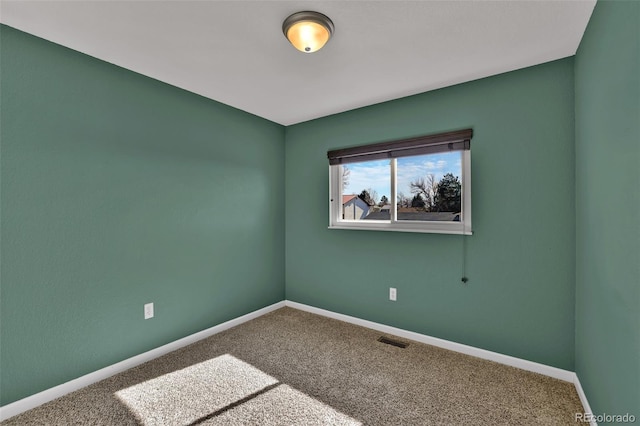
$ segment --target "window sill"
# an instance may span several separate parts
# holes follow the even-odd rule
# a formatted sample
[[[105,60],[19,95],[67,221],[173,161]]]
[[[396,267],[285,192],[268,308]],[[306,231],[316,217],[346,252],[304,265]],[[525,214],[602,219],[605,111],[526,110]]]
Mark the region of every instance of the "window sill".
[[[461,225],[457,223],[453,225],[449,224],[450,223],[418,227],[404,224],[377,223],[369,223],[363,224],[359,222],[357,223],[342,223],[330,225],[328,229],[356,230],[379,231],[405,232],[414,233],[430,233],[441,234],[464,235],[472,235],[472,231],[470,230],[463,229]]]

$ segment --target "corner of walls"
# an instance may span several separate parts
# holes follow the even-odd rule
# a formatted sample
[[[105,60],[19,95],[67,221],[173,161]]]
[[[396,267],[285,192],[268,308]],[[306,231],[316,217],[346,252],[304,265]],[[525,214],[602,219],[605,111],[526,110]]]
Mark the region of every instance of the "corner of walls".
[[[598,1],[575,58],[576,114],[576,316],[575,342],[576,373],[595,415],[633,415],[640,420],[640,221],[640,52],[640,2]]]

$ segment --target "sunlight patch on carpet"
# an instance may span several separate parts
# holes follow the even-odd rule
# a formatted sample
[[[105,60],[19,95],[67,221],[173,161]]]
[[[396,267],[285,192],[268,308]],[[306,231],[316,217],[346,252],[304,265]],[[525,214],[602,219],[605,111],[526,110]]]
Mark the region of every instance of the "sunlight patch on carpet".
[[[321,425],[344,426],[361,426],[362,423],[351,417],[338,411],[331,407],[287,385],[282,384],[260,395],[223,413],[207,422],[207,425],[245,425],[252,424],[264,426],[277,425]]]
[[[203,362],[135,385],[115,393],[118,399],[123,402],[144,426],[162,425],[182,425],[197,421],[270,386],[278,383],[277,380],[254,367],[228,354],[226,354]]]
[[[287,385],[279,383],[276,379],[249,364],[230,355],[227,354],[160,376],[121,390],[114,393],[136,418],[141,425],[147,426],[216,424],[228,426],[237,425],[258,424],[262,426],[288,424],[361,426],[362,423],[342,413],[314,398]]]

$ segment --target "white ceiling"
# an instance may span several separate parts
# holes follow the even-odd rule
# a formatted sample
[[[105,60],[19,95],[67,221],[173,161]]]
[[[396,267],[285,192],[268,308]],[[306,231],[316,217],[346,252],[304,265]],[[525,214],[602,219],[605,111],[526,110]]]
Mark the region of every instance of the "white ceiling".
[[[1,1],[0,22],[106,61],[282,124],[288,125],[360,107],[546,62],[575,54],[595,4],[595,0],[511,1],[355,1],[143,1]],[[300,10],[314,10],[328,15],[335,24],[335,35],[322,50],[313,54],[304,54],[294,49],[283,36],[280,25],[287,16]]]

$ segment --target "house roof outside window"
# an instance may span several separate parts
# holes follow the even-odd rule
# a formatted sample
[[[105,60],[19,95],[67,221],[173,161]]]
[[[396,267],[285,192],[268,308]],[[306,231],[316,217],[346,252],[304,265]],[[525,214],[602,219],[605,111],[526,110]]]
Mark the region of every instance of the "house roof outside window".
[[[356,194],[352,194],[350,195],[343,195],[342,198],[342,203],[343,205],[347,203],[352,200],[352,199],[357,197],[357,195]]]

